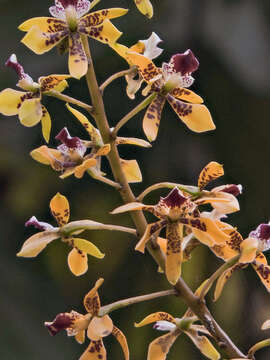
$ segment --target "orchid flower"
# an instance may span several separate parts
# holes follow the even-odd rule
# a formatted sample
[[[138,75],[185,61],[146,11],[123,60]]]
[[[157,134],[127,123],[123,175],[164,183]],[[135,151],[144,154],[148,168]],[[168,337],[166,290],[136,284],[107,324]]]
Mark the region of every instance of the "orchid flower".
[[[102,259],[104,256],[94,244],[87,240],[71,236],[67,238],[62,236],[61,230],[69,221],[70,209],[68,199],[59,193],[58,193],[50,200],[50,209],[53,216],[57,222],[58,227],[54,227],[50,224],[38,221],[36,217],[32,216],[25,224],[26,227],[33,226],[40,231],[26,240],[21,249],[16,255],[20,257],[36,257],[50,242],[59,238],[73,248],[68,255],[68,265],[72,273],[77,276],[83,275],[88,270],[88,260],[87,256],[88,254],[97,258]],[[99,224],[94,222],[93,221],[93,225]]]
[[[102,284],[104,280],[100,278],[84,298],[84,306],[88,314],[83,315],[73,310],[69,313],[59,313],[52,322],[45,322],[45,325],[52,337],[62,330],[66,330],[68,336],[74,336],[77,342],[81,344],[85,342],[85,332],[87,332],[87,336],[90,340],[90,344],[80,358],[80,360],[106,360],[106,350],[103,343],[103,337],[113,334],[121,346],[123,351],[125,360],[129,360],[129,351],[127,341],[125,336],[120,329],[113,325],[111,318],[107,314],[99,318],[99,311],[101,307],[100,300],[98,293],[98,289]]]
[[[68,39],[69,59],[69,70],[72,77],[76,78],[80,78],[86,74],[88,67],[88,62],[82,40],[82,36],[88,36],[106,44],[114,43],[120,37],[122,33],[113,25],[109,19],[120,17],[126,14],[128,10],[119,8],[105,9],[87,14],[91,7],[91,2],[87,0],[55,0],[55,6],[49,7],[49,12],[54,17],[38,17],[27,20],[19,26],[20,30],[27,32],[21,42],[37,54],[42,54],[50,50],[57,45],[63,45],[63,41]],[[92,6],[96,3],[92,1]]]
[[[32,78],[27,74],[26,74],[22,65],[18,62],[15,54],[12,54],[6,63],[6,66],[13,68],[16,72],[19,78],[17,86],[26,91],[19,91],[8,88],[0,92],[0,112],[5,115],[8,116],[18,115],[20,121],[24,126],[31,127],[35,125],[41,121],[42,127],[42,132],[45,140],[48,142],[50,137],[51,123],[51,118],[46,108],[41,104],[42,95],[52,90],[56,90],[61,92],[68,86],[66,79],[70,78],[70,75],[52,75],[40,77],[37,82],[34,82]]]

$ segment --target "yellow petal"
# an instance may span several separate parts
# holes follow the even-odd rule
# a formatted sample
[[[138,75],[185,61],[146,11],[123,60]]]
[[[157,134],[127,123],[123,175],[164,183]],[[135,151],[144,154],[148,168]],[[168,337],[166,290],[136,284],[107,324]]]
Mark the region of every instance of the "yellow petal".
[[[58,19],[50,17],[36,17],[34,18],[28,19],[19,26],[19,30],[27,32],[34,26],[38,27],[42,32],[54,33],[55,32],[61,31],[67,29],[67,25],[66,25],[65,21]]]
[[[121,166],[124,173],[126,177],[128,183],[134,183],[141,182],[142,180],[142,175],[138,164],[136,160],[125,160],[121,159]]]
[[[144,117],[143,120],[143,129],[146,136],[149,141],[153,141],[156,139],[158,131],[162,113],[163,108],[166,100],[163,96],[159,95],[157,95],[148,107]]]
[[[171,106],[178,116],[185,124],[189,129],[193,131],[198,133],[213,130],[216,128],[209,111],[206,106],[198,104],[188,104],[176,99],[169,94],[168,94],[166,98]]]
[[[116,145],[124,145],[122,144],[134,145],[147,148],[151,147],[152,145],[148,142],[142,139],[135,138],[117,137],[116,141]]]
[[[149,206],[144,205],[144,204],[137,202],[133,202],[126,204],[119,207],[118,207],[111,212],[111,214],[117,214],[129,211],[143,210],[148,208]],[[154,206],[150,206],[152,209],[153,207]]]
[[[114,326],[112,331],[112,335],[114,335],[117,340],[121,346],[121,347],[123,351],[125,360],[129,360],[129,350],[126,338],[122,331],[115,326]]]
[[[166,220],[164,223],[164,220],[163,220],[150,224],[147,225],[145,232],[143,236],[137,244],[135,248],[135,250],[144,253],[146,244],[152,235],[153,235],[162,229],[167,223]]]
[[[24,101],[23,102],[19,110],[19,118],[22,125],[29,127],[31,127],[37,124],[41,119],[43,114],[42,110],[42,106],[39,98],[34,98],[32,99],[28,99]]]
[[[183,225],[179,225],[176,221],[176,223],[168,223],[166,227],[167,248],[166,257],[165,270],[166,276],[168,280],[171,284],[175,285],[177,281],[181,275],[181,267],[183,259],[182,243],[183,235]]]
[[[75,33],[70,33],[69,38],[69,69],[71,76],[77,79],[79,79],[87,73],[88,67],[88,63],[84,48],[82,42],[80,34],[77,32],[73,32]]]
[[[50,207],[52,214],[55,218],[60,227],[68,223],[69,219],[70,211],[69,203],[66,197],[58,193],[51,199],[50,203]]]
[[[260,279],[263,284],[269,293],[270,291],[270,266],[256,260],[252,263],[252,265]]]
[[[129,48],[122,44],[116,43],[112,43],[111,42],[110,47],[128,62],[130,66],[132,66],[132,62],[128,60],[128,53],[130,50]]]
[[[157,239],[158,246],[159,245],[161,250],[164,254],[165,255],[167,251],[167,239],[159,237]]]
[[[55,46],[62,41],[62,39],[68,35],[68,31],[66,30],[61,31],[54,33],[48,33],[42,32],[37,26],[33,26],[28,32],[21,41],[21,42],[25,45],[31,50],[37,54],[42,54],[50,50]]]
[[[99,341],[91,341],[89,345],[85,351],[81,356],[79,359],[80,360],[106,360],[106,350],[105,348],[102,340],[97,340]]]
[[[111,146],[110,144],[106,144],[104,145],[98,149],[98,151],[94,154],[95,158],[97,156],[103,156],[107,155],[110,151],[111,150]]]
[[[184,88],[181,88],[177,87],[179,88],[175,88],[171,91],[171,95],[176,98],[182,100],[192,103],[196,104],[200,104],[203,103],[203,99],[198,95],[192,91],[188,89]]]
[[[240,252],[240,244],[242,243],[243,239],[240,233],[234,228],[230,225],[226,223],[220,222],[222,221],[217,221],[216,224],[220,229],[228,235],[229,235],[230,239],[226,240],[226,244],[215,244],[215,245],[211,247],[211,249],[215,254],[217,256],[221,258],[225,261],[226,261],[239,254]]]
[[[93,288],[85,295],[84,300],[84,305],[87,312],[92,314],[94,316],[98,314],[100,307],[100,301],[99,296],[97,291],[99,287],[103,284],[104,280],[105,279],[101,278],[97,280]]]
[[[101,253],[99,249],[91,242],[90,241],[78,238],[73,238],[72,241],[72,245],[79,250],[87,254],[101,259],[104,258],[105,254]]]
[[[26,92],[19,91],[8,88],[0,92],[0,112],[5,115],[8,116],[17,115],[19,111],[19,108],[26,95]]]
[[[113,329],[113,323],[111,319],[108,315],[106,315],[100,318],[98,317],[94,317],[91,321],[88,328],[87,333],[88,338],[95,341],[101,339],[99,338],[105,337],[111,334]]]
[[[111,21],[107,19],[99,25],[82,28],[79,29],[80,33],[87,35],[103,43],[108,44],[115,43],[119,38],[122,34],[111,22]]]
[[[254,238],[248,238],[244,240],[240,243],[241,256],[239,260],[239,263],[250,263],[254,261],[256,256],[256,254],[258,247],[258,240]]]
[[[21,249],[17,254],[17,256],[22,257],[35,257],[51,242],[56,239],[60,237],[60,236],[57,231],[44,231],[33,235],[25,241]]]
[[[82,330],[78,332],[75,336],[76,341],[80,344],[83,344],[85,341],[85,330]]]
[[[128,60],[132,62],[134,65],[138,66],[140,72],[145,81],[149,83],[153,79],[158,76],[160,76],[160,70],[156,67],[152,61],[144,56],[134,52],[129,52],[128,55]]]
[[[88,261],[87,254],[82,251],[78,250],[75,248],[74,248],[69,252],[68,257],[68,265],[70,269],[71,272],[76,276],[80,276],[86,273],[88,269]]]
[[[177,328],[177,330],[164,335],[157,338],[149,344],[147,360],[165,360],[170,349],[173,344],[177,338],[181,333]]]
[[[46,165],[51,165],[56,171],[57,169],[57,160],[59,160],[59,162],[62,158],[62,156],[59,150],[49,148],[45,145],[42,145],[42,146],[33,150],[30,154],[34,160]]]
[[[84,160],[82,164],[75,167],[74,172],[75,177],[80,179],[81,178],[82,178],[85,172],[90,168],[96,165],[97,161],[93,158],[89,158],[89,159]],[[72,172],[73,174],[73,171]]]
[[[238,263],[236,264],[230,268],[224,271],[222,275],[218,278],[214,294],[214,301],[217,301],[221,294],[224,287],[226,283],[230,278],[234,272],[238,269],[242,267],[242,265]]]
[[[55,90],[61,92],[68,86],[67,82],[65,80],[71,77],[70,75],[62,75],[55,74],[51,75],[42,77],[39,78],[39,83],[41,87],[41,92],[46,92],[51,90]]]
[[[214,360],[218,360],[220,359],[220,355],[212,344],[208,339],[207,337],[198,335],[197,331],[190,329],[187,331],[185,331],[185,334],[189,336],[192,341],[195,345],[201,352],[204,355],[209,359]]]
[[[139,323],[135,323],[134,326],[137,327],[141,327],[149,324],[154,322],[161,321],[167,321],[172,323],[175,324],[176,322],[175,318],[169,314],[165,312],[158,312],[150,314],[141,321]]]
[[[85,27],[96,26],[101,24],[104,20],[109,19],[120,17],[124,15],[128,12],[128,9],[120,8],[111,8],[107,9],[104,9],[96,11],[86,15],[80,19],[79,26]]]
[[[220,164],[216,162],[212,161],[213,162],[208,163],[202,170],[199,176],[198,181],[198,187],[201,189],[203,189],[209,182],[218,178],[224,175],[223,165]]]
[[[153,7],[150,1],[151,0],[134,0],[137,7],[142,14],[149,18],[149,19],[153,17]]]
[[[44,138],[47,143],[49,142],[51,129],[51,119],[49,114],[47,110],[43,105],[42,107],[42,118],[41,116],[42,133]]]

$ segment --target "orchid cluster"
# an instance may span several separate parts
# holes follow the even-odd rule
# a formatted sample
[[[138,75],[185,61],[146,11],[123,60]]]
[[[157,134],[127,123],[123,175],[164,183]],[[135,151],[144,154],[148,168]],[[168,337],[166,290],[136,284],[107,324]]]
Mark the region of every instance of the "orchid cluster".
[[[18,86],[22,91],[7,88],[0,92],[0,113],[9,116],[17,115],[22,125],[31,127],[41,122],[43,138],[49,144],[52,127],[52,118],[42,103],[44,97],[54,97],[66,103],[67,110],[85,130],[83,138],[73,136],[65,126],[55,137],[59,145],[55,148],[44,144],[31,151],[31,157],[43,165],[48,165],[64,179],[72,175],[79,180],[87,176],[115,188],[120,193],[124,204],[112,210],[112,214],[131,212],[135,228],[100,223],[89,219],[70,221],[70,207],[66,197],[58,193],[50,200],[50,210],[58,226],[40,221],[33,215],[24,225],[31,226],[40,231],[26,240],[16,256],[23,257],[36,257],[53,241],[60,240],[71,248],[67,260],[70,271],[76,276],[81,276],[88,271],[88,254],[102,260],[105,255],[91,241],[77,236],[87,230],[99,230],[120,231],[131,234],[138,240],[134,250],[143,253],[148,250],[157,263],[159,272],[163,272],[173,289],[158,293],[118,301],[109,305],[101,306],[98,291],[104,280],[100,278],[84,299],[85,315],[75,311],[59,313],[52,322],[45,322],[46,327],[53,336],[63,329],[80,344],[84,343],[86,335],[91,342],[81,356],[81,360],[107,359],[103,338],[111,334],[115,336],[122,348],[125,360],[130,359],[127,338],[113,323],[108,313],[118,308],[160,296],[175,295],[186,302],[187,310],[181,317],[175,317],[163,311],[153,313],[134,326],[139,327],[155,322],[154,329],[169,332],[152,341],[148,350],[148,360],[164,360],[175,340],[182,334],[187,335],[201,354],[208,359],[219,360],[223,351],[228,359],[253,359],[255,351],[270,344],[265,340],[263,346],[255,344],[245,356],[219,326],[204,303],[204,298],[215,282],[214,301],[220,297],[224,286],[236,270],[243,269],[251,264],[265,288],[270,293],[270,268],[263,253],[270,249],[270,223],[262,223],[245,238],[228,221],[229,215],[240,210],[238,198],[242,192],[242,185],[226,184],[208,189],[209,183],[224,175],[223,165],[211,160],[200,172],[196,184],[188,185],[166,182],[152,185],[136,197],[130,187],[131,183],[142,182],[142,174],[137,159],[121,159],[118,152],[118,146],[128,144],[148,149],[156,139],[166,100],[181,121],[193,132],[198,133],[215,130],[215,125],[208,109],[203,103],[203,99],[190,89],[195,80],[194,73],[199,69],[199,61],[190,49],[173,55],[159,66],[153,62],[164,51],[159,46],[162,40],[154,31],[149,38],[128,46],[120,42],[121,32],[111,20],[125,15],[128,10],[120,8],[103,9],[89,12],[100,0],[56,0],[49,10],[52,17],[37,17],[25,21],[18,28],[25,33],[22,43],[37,54],[43,54],[55,47],[63,54],[68,52],[68,74],[53,74],[40,77],[36,83],[26,72],[13,53],[5,64],[18,74]],[[133,101],[143,85],[142,94],[146,98],[112,128],[109,125],[104,108],[103,93],[109,84],[120,76],[125,78],[127,96]],[[223,261],[220,268],[193,293],[184,281],[183,263],[189,261],[195,248],[204,245],[218,258]],[[110,50],[126,60],[129,68],[113,75],[101,85],[98,85],[88,42],[88,37],[109,46]],[[78,79],[86,77],[91,101],[90,105],[64,94],[70,78]],[[145,113],[142,117],[142,127],[147,140],[134,137],[118,137],[118,130],[145,108]],[[168,194],[152,205],[143,203],[144,198],[151,191],[168,188]],[[149,0],[134,0],[139,11],[150,19],[153,15],[153,6]],[[107,160],[111,168],[113,179],[106,175],[101,166]],[[153,214],[158,220],[148,224],[144,216],[145,211]],[[264,329],[269,328],[269,320],[262,325]],[[76,107],[88,112],[87,116]]]

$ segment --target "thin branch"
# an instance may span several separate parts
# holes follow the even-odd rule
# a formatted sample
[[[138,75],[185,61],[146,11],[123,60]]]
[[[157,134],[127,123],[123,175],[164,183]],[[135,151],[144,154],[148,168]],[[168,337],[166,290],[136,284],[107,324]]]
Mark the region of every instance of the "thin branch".
[[[115,310],[131,305],[145,301],[148,301],[153,299],[171,295],[175,295],[177,294],[176,290],[172,289],[168,290],[157,292],[150,294],[134,297],[122,300],[120,300],[105,306],[102,306],[99,312],[99,316],[103,316]]]
[[[95,172],[90,169],[87,170],[87,171],[92,178],[96,180],[100,181],[109,185],[113,187],[118,190],[121,188],[121,185],[118,183],[103,176]]]
[[[131,119],[138,113],[148,106],[156,96],[156,93],[154,93],[150,95],[132,110],[121,119],[117,124],[114,129],[112,133],[112,137],[114,138],[116,137],[119,130]]]
[[[266,339],[264,340],[263,340],[257,343],[253,346],[252,346],[248,352],[248,355],[250,359],[253,359],[254,357],[254,353],[259,350],[265,347],[270,346],[270,339]]]
[[[122,77],[131,73],[135,71],[134,70],[137,68],[134,66],[130,68],[129,69],[118,72],[110,76],[99,88],[101,92],[102,93],[103,93],[106,87],[111,83],[118,78]]]
[[[85,109],[86,110],[91,114],[93,111],[93,107],[81,101],[71,97],[63,94],[57,91],[53,90],[46,92],[47,97],[48,96],[54,97],[60,100],[64,101],[68,103],[74,104]]]

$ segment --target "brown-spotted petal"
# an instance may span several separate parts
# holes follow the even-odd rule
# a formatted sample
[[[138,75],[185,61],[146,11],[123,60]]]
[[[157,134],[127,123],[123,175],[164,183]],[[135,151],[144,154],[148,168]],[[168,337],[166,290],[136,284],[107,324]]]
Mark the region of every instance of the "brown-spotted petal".
[[[220,164],[216,162],[212,161],[213,162],[208,163],[202,170],[199,175],[198,182],[198,186],[201,190],[202,189],[210,182],[224,175],[223,165]]]
[[[81,35],[77,32],[75,32],[70,34],[69,39],[69,71],[72,77],[79,79],[86,74],[88,67],[88,63],[87,59],[82,42],[81,37]]]
[[[168,280],[171,284],[175,285],[177,281],[181,275],[181,267],[183,259],[182,243],[183,237],[183,225],[177,223],[179,222],[172,223],[167,223],[166,227],[167,249],[166,254],[165,273]]]
[[[41,77],[38,80],[41,87],[41,89],[40,87],[41,92],[47,92],[53,90],[55,90],[61,92],[68,86],[67,82],[63,82],[67,79],[71,77],[70,75],[66,75],[52,74],[52,75]]]
[[[144,56],[134,52],[129,52],[127,55],[128,60],[134,65],[138,66],[140,72],[142,76],[147,83],[151,82],[151,80],[160,75],[160,70],[156,67],[152,61]]]
[[[38,27],[42,32],[51,33],[53,33],[58,32],[63,30],[67,30],[67,26],[65,22],[65,21],[62,20],[49,17],[37,17],[26,20],[25,22],[24,22],[19,26],[19,30],[27,32],[34,26]]]
[[[252,265],[260,279],[263,284],[269,293],[270,291],[270,267],[267,263],[265,257],[262,258],[261,256],[259,257],[260,254],[258,254],[256,258],[253,262]]]
[[[112,335],[115,336],[115,337],[119,343],[122,349],[124,356],[125,360],[129,360],[129,350],[127,340],[125,336],[122,331],[115,326],[113,326]]]
[[[35,257],[51,242],[56,239],[60,237],[58,230],[54,230],[56,231],[44,231],[33,235],[25,241],[21,249],[17,254],[17,256],[22,257]]]
[[[104,315],[106,316],[100,317],[102,318],[96,317],[93,318],[90,323],[87,331],[87,335],[90,340],[92,340],[96,341],[103,337],[110,335],[113,329],[113,323],[111,319],[108,315]]]
[[[178,116],[185,124],[189,129],[193,131],[198,133],[213,130],[216,128],[209,111],[206,106],[198,104],[189,104],[181,101],[168,94],[166,97],[169,103]]]
[[[84,35],[94,38],[94,39],[106,44],[112,44],[116,42],[122,34],[111,22],[110,20],[106,19],[105,21],[100,24],[96,26],[92,26],[86,27],[80,26],[79,28],[79,32]]]
[[[96,11],[86,15],[80,19],[80,26],[85,27],[96,26],[105,21],[103,20],[110,19],[120,17],[124,15],[128,12],[128,9],[120,8],[111,8],[107,9],[104,9]]]
[[[166,227],[167,221],[165,220],[161,220],[154,223],[150,224],[147,225],[147,226],[144,234],[140,240],[137,244],[135,248],[135,250],[139,251],[143,253],[144,253],[146,244],[149,241],[150,237],[156,233],[158,233],[165,225]]]
[[[91,313],[93,316],[98,314],[100,307],[100,301],[99,296],[97,291],[99,287],[103,284],[104,280],[105,279],[101,278],[97,280],[93,288],[85,295],[84,300],[84,306],[87,312]]]
[[[148,355],[147,360],[165,360],[169,351],[171,347],[174,343],[175,341],[181,333],[182,332],[178,329],[175,330],[157,338],[150,343],[148,350]]]
[[[79,359],[80,360],[106,360],[106,350],[103,343],[102,339],[95,341],[91,341],[89,345],[85,351],[81,356]]]
[[[146,317],[141,321],[139,323],[135,323],[134,326],[137,327],[141,327],[149,324],[154,322],[161,321],[167,321],[171,323],[175,324],[176,322],[175,318],[171,315],[165,312],[156,312],[151,314]]]
[[[148,107],[144,117],[143,120],[143,129],[146,136],[149,141],[153,141],[156,139],[158,132],[160,122],[163,108],[166,101],[166,100],[163,96],[159,95],[157,95]]]
[[[69,219],[70,211],[69,203],[66,197],[58,193],[51,199],[50,203],[50,207],[52,214],[56,220],[60,227],[68,223]]]
[[[203,103],[203,99],[198,95],[192,91],[188,89],[184,88],[176,87],[170,93],[172,96],[180,100],[183,100],[192,103],[196,104],[200,104]]]
[[[208,339],[206,336],[202,336],[198,335],[198,332],[193,329],[189,329],[188,331],[185,331],[185,334],[191,339],[194,344],[201,352],[201,353],[209,359],[214,360],[218,360],[220,359],[220,355],[212,344]]]

